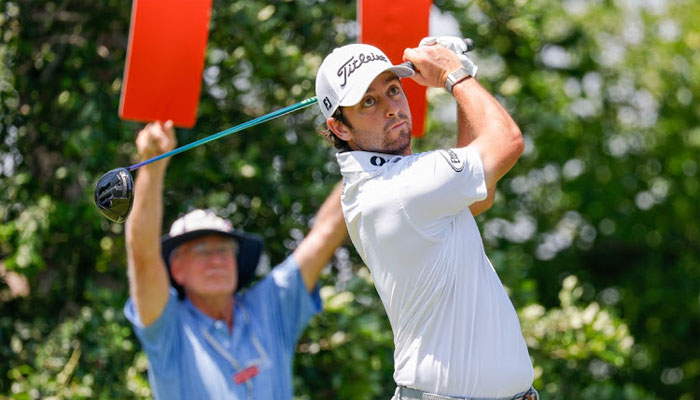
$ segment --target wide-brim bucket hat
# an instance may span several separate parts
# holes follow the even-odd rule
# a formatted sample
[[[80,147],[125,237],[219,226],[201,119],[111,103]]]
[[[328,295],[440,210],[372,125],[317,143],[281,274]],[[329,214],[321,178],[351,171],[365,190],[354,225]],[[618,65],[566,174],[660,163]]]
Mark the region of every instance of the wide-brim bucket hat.
[[[162,256],[166,264],[172,285],[178,292],[180,298],[184,298],[185,293],[183,288],[173,279],[170,269],[170,257],[172,252],[181,245],[191,240],[207,235],[219,235],[232,238],[238,242],[237,263],[238,280],[236,291],[247,286],[253,279],[264,248],[264,242],[260,236],[239,230],[235,230],[230,222],[218,216],[211,210],[196,209],[190,212],[176,220],[172,225],[168,234],[161,236]]]

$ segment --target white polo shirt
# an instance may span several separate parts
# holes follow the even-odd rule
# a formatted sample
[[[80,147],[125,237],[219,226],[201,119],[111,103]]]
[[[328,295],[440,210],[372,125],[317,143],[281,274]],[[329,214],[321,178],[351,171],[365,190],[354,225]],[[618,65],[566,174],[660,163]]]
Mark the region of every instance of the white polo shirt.
[[[482,164],[479,155],[468,147],[403,156],[358,151],[339,153],[337,157],[344,180],[342,207],[352,242],[372,274],[376,288],[388,315],[394,334],[395,381],[398,385],[443,395],[474,397],[505,397],[527,390],[533,382],[533,369],[515,310],[485,252],[478,228],[468,207],[471,203],[485,199],[487,195]]]

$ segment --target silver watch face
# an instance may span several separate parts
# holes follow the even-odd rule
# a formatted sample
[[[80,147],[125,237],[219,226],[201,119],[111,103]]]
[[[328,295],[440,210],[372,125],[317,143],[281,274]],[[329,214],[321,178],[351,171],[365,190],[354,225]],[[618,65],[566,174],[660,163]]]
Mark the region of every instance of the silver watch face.
[[[448,75],[446,82],[446,88],[451,94],[454,85],[459,82],[470,76],[471,76],[467,70],[464,66],[462,66]]]

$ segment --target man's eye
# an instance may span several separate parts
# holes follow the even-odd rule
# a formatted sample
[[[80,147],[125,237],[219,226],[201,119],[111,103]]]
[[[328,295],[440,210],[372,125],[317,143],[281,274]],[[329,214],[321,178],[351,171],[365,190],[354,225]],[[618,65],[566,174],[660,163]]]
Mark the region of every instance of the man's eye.
[[[365,107],[369,107],[375,104],[375,100],[373,98],[369,97],[365,99],[364,100],[362,104]]]
[[[390,95],[396,95],[400,93],[400,90],[398,86],[392,86],[389,90]]]

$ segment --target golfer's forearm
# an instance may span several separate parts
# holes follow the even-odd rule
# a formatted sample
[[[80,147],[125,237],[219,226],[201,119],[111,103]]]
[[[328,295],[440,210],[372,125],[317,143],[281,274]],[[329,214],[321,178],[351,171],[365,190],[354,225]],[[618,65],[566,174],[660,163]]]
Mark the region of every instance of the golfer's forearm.
[[[468,79],[460,83],[453,88],[453,94],[457,102],[457,126],[458,130],[457,141],[457,147],[464,147],[470,144],[477,137],[480,130],[478,129],[483,123],[480,119],[480,113],[484,112],[482,102],[476,102],[470,105],[464,103],[468,100],[463,100],[464,95],[463,91],[469,90],[467,87],[475,86],[469,81],[475,81],[474,77]]]
[[[508,113],[493,96],[486,91],[476,80],[469,78],[455,85],[453,92],[459,108],[458,119],[458,146],[474,145],[480,156],[483,164],[486,183],[488,187],[494,186],[497,181],[513,166],[523,151],[524,147],[522,136],[519,128]]]
[[[519,129],[509,114],[493,96],[480,85],[476,79],[468,78],[454,86],[453,91],[458,107],[458,133],[457,146],[462,147],[469,144],[478,137],[485,134],[495,134],[503,136],[504,140],[520,134]]]

